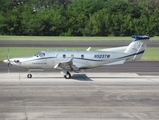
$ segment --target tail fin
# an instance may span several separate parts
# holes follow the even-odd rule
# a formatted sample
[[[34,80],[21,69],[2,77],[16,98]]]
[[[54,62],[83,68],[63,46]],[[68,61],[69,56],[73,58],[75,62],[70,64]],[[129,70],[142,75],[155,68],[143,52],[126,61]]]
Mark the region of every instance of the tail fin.
[[[133,42],[129,44],[129,45],[125,51],[123,52],[126,53],[134,54],[133,58],[131,59],[133,60],[137,60],[141,59],[142,56],[147,46],[147,44],[150,38],[150,36],[144,35],[135,35],[131,37],[134,38]]]

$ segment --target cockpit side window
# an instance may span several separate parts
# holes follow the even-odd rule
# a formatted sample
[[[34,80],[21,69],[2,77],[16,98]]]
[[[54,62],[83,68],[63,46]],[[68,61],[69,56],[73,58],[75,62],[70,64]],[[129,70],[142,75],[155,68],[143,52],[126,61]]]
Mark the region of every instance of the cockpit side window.
[[[33,56],[40,57],[44,57],[45,55],[45,53],[39,52]]]
[[[45,55],[45,53],[40,53],[39,55],[40,57],[44,57]]]

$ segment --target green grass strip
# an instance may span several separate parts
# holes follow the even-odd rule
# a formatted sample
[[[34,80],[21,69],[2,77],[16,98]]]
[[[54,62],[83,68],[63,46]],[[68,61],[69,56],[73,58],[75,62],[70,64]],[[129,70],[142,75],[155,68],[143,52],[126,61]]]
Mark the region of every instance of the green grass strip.
[[[0,40],[44,40],[59,41],[80,41],[78,40],[82,41],[80,40],[85,41],[90,41],[94,40],[92,41],[96,40],[95,41],[97,40],[102,41],[117,40],[132,40],[134,39],[130,37],[132,36],[124,37],[116,37],[112,36],[108,37],[73,37],[57,36],[0,36]],[[154,36],[156,37],[152,37],[151,40],[159,40],[159,36]]]
[[[61,48],[62,47],[58,48],[50,48],[34,47],[10,47],[9,50],[9,57],[11,58],[18,57],[27,56],[31,56],[38,52],[42,50],[86,50],[87,48]],[[148,47],[145,52],[141,60],[144,61],[159,61],[159,48],[157,47]],[[3,61],[1,60],[7,59],[8,53],[8,47],[1,47],[0,50],[0,61]],[[90,50],[94,50],[101,49],[103,48],[93,48]]]
[[[141,60],[144,61],[159,61],[159,47],[148,47],[147,49],[146,47],[145,53],[143,55]]]

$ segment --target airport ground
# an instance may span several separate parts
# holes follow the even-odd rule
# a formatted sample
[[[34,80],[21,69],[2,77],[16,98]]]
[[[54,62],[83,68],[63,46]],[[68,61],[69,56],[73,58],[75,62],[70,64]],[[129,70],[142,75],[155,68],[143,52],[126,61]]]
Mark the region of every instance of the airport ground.
[[[159,61],[137,61],[135,62],[130,62],[123,65],[111,66],[103,67],[85,71],[79,74],[73,74],[72,78],[67,80],[62,77],[59,71],[49,71],[41,73],[33,73],[33,78],[29,80],[26,76],[28,71],[20,68],[10,67],[9,72],[11,73],[7,73],[9,68],[2,62],[0,62],[0,120],[67,120],[102,120],[100,119],[109,120],[158,120],[159,118]]]
[[[133,73],[88,73],[74,74],[71,79],[64,79],[60,73],[34,73],[32,79],[28,79],[26,76],[27,73],[0,73],[0,120],[65,120],[97,120],[101,119],[108,120],[159,120],[159,75],[145,75]]]

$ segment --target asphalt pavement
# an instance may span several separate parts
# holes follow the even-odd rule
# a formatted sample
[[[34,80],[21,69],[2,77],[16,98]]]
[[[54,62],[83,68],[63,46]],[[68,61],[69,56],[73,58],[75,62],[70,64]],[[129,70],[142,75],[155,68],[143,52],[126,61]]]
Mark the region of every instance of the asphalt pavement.
[[[85,70],[83,71],[90,72],[99,72],[97,73],[103,72],[107,73],[118,72],[135,72],[140,73],[144,72],[145,74],[145,72],[150,73],[150,72],[155,74],[159,74],[159,61],[134,61],[132,62],[128,62],[121,65],[115,65],[103,67],[96,68],[92,69]],[[20,73],[23,72],[27,72],[29,71],[23,68],[19,68],[12,66],[9,67],[9,72],[13,73],[16,72]],[[8,72],[8,65],[4,63],[1,60],[0,65],[0,73],[4,73]],[[53,70],[55,69],[47,70],[49,69],[45,70],[45,72],[61,72],[58,70]]]
[[[67,80],[59,73],[55,74],[49,73],[42,74],[38,73],[33,74],[34,77],[32,79],[28,79],[24,73],[6,73],[0,74],[0,120],[159,120],[159,76],[147,75],[142,76],[135,73],[95,73],[88,73],[88,72],[84,74],[77,74],[73,75],[72,79]]]
[[[24,41],[16,40],[0,40],[0,47],[116,47],[125,46],[129,45],[132,41],[133,40],[127,41],[113,41],[115,40],[111,41],[49,41],[45,40],[43,41],[39,40],[41,41],[35,40],[27,40],[29,41],[25,40]],[[159,45],[159,41],[149,41],[148,46],[151,47],[158,47]]]

